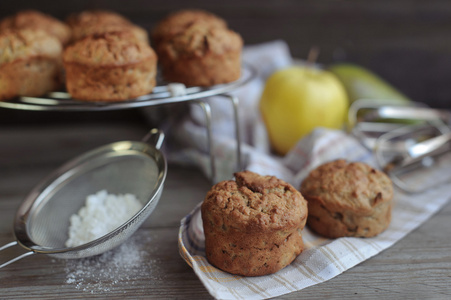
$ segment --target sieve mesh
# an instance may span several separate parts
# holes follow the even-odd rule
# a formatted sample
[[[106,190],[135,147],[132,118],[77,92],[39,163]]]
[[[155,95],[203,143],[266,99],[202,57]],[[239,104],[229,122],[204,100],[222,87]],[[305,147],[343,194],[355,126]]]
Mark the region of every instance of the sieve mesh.
[[[126,240],[154,210],[160,198],[166,173],[166,161],[159,151],[146,143],[125,141],[112,144],[94,150],[68,163],[58,170],[34,189],[27,198],[16,215],[15,232],[17,241],[24,247],[38,253],[43,253],[62,258],[80,258],[100,254],[117,246]],[[73,248],[66,248],[64,244],[68,237],[69,220],[71,215],[76,213],[84,205],[87,196],[96,193],[101,190],[106,190],[110,193],[117,194],[132,193],[143,203],[143,208],[127,222],[112,232],[92,242]]]

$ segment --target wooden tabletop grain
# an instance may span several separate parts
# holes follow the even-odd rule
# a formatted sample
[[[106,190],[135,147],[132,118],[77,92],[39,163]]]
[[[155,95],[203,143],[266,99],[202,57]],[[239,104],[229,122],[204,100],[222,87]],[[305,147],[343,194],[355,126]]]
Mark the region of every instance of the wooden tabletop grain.
[[[177,241],[180,220],[194,208],[203,198],[210,185],[210,181],[195,168],[170,164],[162,199],[153,214],[124,245],[102,256],[85,260],[63,260],[44,255],[33,255],[0,269],[0,299],[82,299],[86,298],[165,299],[211,299],[210,295],[191,269],[178,254]],[[329,281],[283,296],[278,299],[365,299],[380,298],[393,299],[451,299],[451,204],[447,204],[443,209],[406,237],[392,247]],[[25,196],[43,177],[66,161],[86,151],[107,143],[122,140],[140,140],[149,129],[147,124],[132,122],[80,122],[80,124],[5,126],[0,129],[0,246],[14,240],[12,225],[15,213]],[[0,253],[0,263],[20,252]]]

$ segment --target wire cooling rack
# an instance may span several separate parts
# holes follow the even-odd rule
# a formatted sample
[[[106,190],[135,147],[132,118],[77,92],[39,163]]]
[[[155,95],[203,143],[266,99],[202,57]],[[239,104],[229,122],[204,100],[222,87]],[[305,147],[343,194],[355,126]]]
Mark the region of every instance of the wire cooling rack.
[[[20,97],[5,101],[0,101],[0,108],[33,111],[103,111],[121,110],[144,107],[157,106],[192,101],[201,107],[205,115],[206,121],[207,139],[211,170],[210,178],[212,182],[216,182],[216,172],[215,161],[213,153],[213,140],[211,126],[211,108],[207,100],[211,96],[220,96],[231,101],[233,106],[234,116],[234,121],[236,140],[237,170],[242,169],[241,154],[241,144],[238,113],[239,100],[237,96],[231,95],[230,93],[252,80],[256,73],[255,69],[249,65],[245,64],[242,67],[241,77],[236,81],[225,84],[216,85],[209,87],[188,87],[175,83],[165,83],[159,84],[153,89],[152,93],[135,98],[122,101],[113,102],[97,101],[83,101],[74,99],[66,92],[53,92],[41,97]]]

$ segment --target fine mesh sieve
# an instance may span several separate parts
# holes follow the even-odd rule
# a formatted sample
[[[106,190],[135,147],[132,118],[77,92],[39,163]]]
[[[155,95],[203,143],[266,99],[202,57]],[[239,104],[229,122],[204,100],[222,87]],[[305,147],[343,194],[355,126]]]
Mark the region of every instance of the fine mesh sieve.
[[[13,246],[20,246],[28,251],[0,265],[0,268],[27,256],[35,254],[45,254],[60,258],[82,258],[103,253],[121,244],[134,233],[155,208],[161,196],[167,171],[167,164],[164,156],[159,150],[165,135],[154,128],[142,141],[120,141],[97,148],[82,155],[68,162],[47,177],[30,192],[18,209],[14,222],[14,233],[17,240],[0,247],[0,251]],[[84,204],[87,196],[96,193],[101,190],[105,190],[113,194],[133,194],[142,202],[143,206],[137,213],[126,222],[111,232],[95,240],[76,247],[66,247],[65,243],[68,237],[68,230],[71,215],[76,214]]]

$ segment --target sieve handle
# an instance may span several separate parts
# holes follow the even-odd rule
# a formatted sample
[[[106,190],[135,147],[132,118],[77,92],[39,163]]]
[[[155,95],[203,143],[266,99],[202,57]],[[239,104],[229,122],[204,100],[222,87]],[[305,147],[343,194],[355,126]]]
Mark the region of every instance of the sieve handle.
[[[32,251],[28,251],[14,258],[9,260],[2,264],[0,264],[0,269],[10,264],[28,256],[35,254],[36,253]],[[1,247],[0,248],[0,252],[4,250],[5,249],[15,246],[19,246],[17,241],[13,241]]]
[[[152,129],[143,137],[142,142],[151,143],[154,145],[157,150],[160,150],[161,147],[165,137],[164,133],[160,130],[155,128],[153,129]]]

